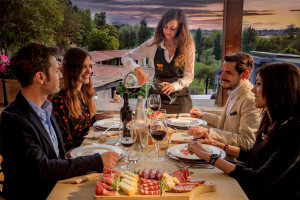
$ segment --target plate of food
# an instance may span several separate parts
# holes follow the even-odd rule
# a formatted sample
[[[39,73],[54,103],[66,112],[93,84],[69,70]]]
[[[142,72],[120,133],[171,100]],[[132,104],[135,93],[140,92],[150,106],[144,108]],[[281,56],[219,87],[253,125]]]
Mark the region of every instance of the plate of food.
[[[101,155],[102,153],[109,152],[115,152],[119,154],[119,160],[124,157],[124,150],[120,148],[115,146],[98,144],[92,144],[94,145],[89,145],[83,146],[76,148],[75,148],[70,152],[71,158],[75,158],[77,157],[89,155],[94,155],[92,154],[98,153]]]
[[[183,127],[200,126],[206,126],[207,124],[207,122],[203,120],[195,118],[189,117],[180,117],[176,118],[171,118],[167,120],[167,122],[168,124],[174,126]]]
[[[170,153],[171,153],[175,156],[180,158],[192,160],[201,160],[201,158],[200,158],[195,155],[190,154],[187,149],[188,148],[188,144],[178,144],[180,145],[176,145],[169,148]],[[223,150],[217,147],[211,145],[203,144],[202,143],[203,148],[207,150],[209,152],[213,154],[220,154],[221,158],[225,158],[226,154]]]
[[[109,118],[107,119],[99,120],[94,123],[93,126],[96,128],[109,128],[111,125],[112,127],[110,128],[115,129],[118,129],[120,125],[120,119],[118,118]]]

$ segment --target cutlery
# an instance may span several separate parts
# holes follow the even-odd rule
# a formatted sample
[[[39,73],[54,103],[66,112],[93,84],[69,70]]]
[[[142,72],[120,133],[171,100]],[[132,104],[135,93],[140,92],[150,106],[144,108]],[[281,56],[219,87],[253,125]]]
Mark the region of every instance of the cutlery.
[[[116,125],[116,122],[115,122],[110,126],[105,130],[105,131],[100,134],[103,135],[114,126]]]
[[[177,113],[176,118],[177,120],[179,116],[179,113]]]
[[[205,163],[192,164],[186,165],[185,163],[181,162],[182,165],[183,163],[183,167],[192,168],[200,168],[213,169],[214,167],[215,166]]]

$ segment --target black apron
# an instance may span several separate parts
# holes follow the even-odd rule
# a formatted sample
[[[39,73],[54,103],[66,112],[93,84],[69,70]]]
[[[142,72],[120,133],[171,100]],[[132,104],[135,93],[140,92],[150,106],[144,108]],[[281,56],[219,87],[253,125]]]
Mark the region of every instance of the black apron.
[[[171,62],[169,63],[165,60],[164,51],[164,49],[158,47],[156,51],[154,59],[155,71],[155,77],[161,81],[162,82],[167,82],[171,83],[176,82],[179,78],[183,78],[184,73],[182,69],[179,67],[175,66],[175,65],[174,61],[177,55],[177,49],[174,56]],[[169,105],[170,99],[164,94],[160,94],[161,100],[161,104],[162,102],[161,108],[166,110],[168,114],[181,113],[189,113],[190,109],[192,109],[192,101],[188,90],[187,87],[186,87],[179,91],[173,92],[170,95],[171,98],[177,97],[176,101],[173,104]],[[155,91],[151,87],[149,94],[155,93]]]

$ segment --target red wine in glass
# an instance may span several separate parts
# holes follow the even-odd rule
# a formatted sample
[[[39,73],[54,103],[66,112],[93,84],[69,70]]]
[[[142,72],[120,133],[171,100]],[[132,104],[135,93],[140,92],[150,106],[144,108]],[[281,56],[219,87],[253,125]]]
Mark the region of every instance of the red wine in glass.
[[[141,89],[143,87],[139,86],[134,86],[136,87],[127,87],[126,89],[131,93],[138,93]]]
[[[134,144],[134,140],[133,139],[129,139],[123,138],[123,140],[122,138],[120,142],[124,147],[129,148]]]
[[[166,137],[167,133],[167,131],[163,130],[153,130],[152,132],[151,130],[151,135],[156,141],[160,141],[164,139]]]
[[[159,110],[160,109],[160,105],[154,104],[152,104],[148,107],[151,107],[149,108],[155,112]]]

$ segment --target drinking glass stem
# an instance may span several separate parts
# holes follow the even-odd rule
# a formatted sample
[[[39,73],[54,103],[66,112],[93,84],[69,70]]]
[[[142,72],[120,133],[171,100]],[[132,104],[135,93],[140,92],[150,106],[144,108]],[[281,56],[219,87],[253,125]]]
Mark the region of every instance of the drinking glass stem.
[[[160,144],[160,141],[157,141],[156,150],[157,148],[158,155],[157,153],[159,159]]]
[[[126,153],[126,157],[125,161],[127,166],[128,166],[129,160],[129,148],[126,148],[126,152],[124,153]]]

